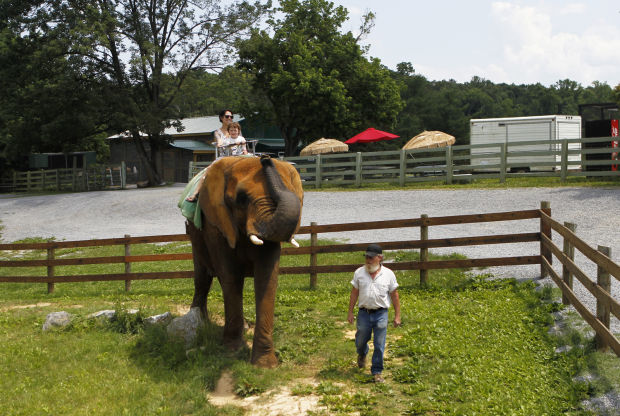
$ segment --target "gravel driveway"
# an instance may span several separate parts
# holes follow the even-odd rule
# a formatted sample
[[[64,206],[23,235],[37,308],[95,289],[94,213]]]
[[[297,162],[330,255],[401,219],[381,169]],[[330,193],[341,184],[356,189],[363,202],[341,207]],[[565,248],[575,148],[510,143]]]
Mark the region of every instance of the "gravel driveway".
[[[416,218],[423,214],[439,216],[522,210],[539,208],[541,201],[551,201],[552,217],[561,222],[577,223],[577,234],[594,248],[598,245],[611,246],[613,261],[620,263],[620,188],[517,188],[504,190],[417,190],[395,191],[309,192],[305,194],[302,225],[308,225],[313,221],[323,224],[392,219]],[[2,241],[9,242],[29,237],[54,237],[58,240],[72,240],[121,237],[127,234],[135,236],[185,233],[184,221],[176,205],[184,184],[178,184],[169,187],[20,197],[0,195],[0,213]],[[533,232],[538,230],[538,220],[431,227],[428,238],[456,237],[517,232]],[[538,254],[538,243],[525,243],[480,247],[459,247],[432,251],[438,253],[458,252],[472,258]],[[388,241],[419,238],[419,229],[411,228],[326,234],[321,236],[357,242]],[[518,266],[510,268],[491,268],[486,270],[499,277],[534,278],[539,277],[539,266]],[[593,297],[575,280],[575,290],[591,311],[595,310]],[[590,277],[596,276],[596,267],[581,255],[575,260]],[[612,291],[615,299],[620,299],[620,283],[612,277]],[[620,331],[618,320],[612,317],[612,330]],[[554,242],[562,248],[562,238],[554,232]]]

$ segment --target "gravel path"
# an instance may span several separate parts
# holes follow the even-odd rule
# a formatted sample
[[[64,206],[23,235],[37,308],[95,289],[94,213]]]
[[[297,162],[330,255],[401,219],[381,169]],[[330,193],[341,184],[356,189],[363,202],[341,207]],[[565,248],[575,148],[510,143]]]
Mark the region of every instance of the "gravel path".
[[[324,224],[390,219],[416,218],[423,214],[439,216],[522,210],[539,208],[541,201],[550,201],[553,217],[561,222],[577,223],[577,234],[591,246],[603,245],[611,247],[613,261],[620,263],[620,188],[517,188],[505,190],[417,190],[395,191],[321,192],[306,192],[301,225],[308,225],[313,221]],[[135,236],[184,233],[184,221],[176,205],[184,184],[177,184],[169,187],[21,197],[0,195],[0,222],[3,243],[30,237],[54,237],[58,240],[72,240],[121,237],[126,234]],[[538,220],[431,227],[429,238],[436,238],[538,231]],[[481,246],[431,250],[437,253],[459,252],[471,258],[538,254],[538,244],[534,243]],[[389,241],[419,238],[419,229],[412,228],[325,234],[321,236],[356,242]],[[499,277],[534,278],[539,277],[539,266],[518,266],[510,268],[488,268],[489,272]],[[594,298],[575,280],[575,290],[591,311],[595,310]],[[577,256],[576,261],[589,276],[596,276],[596,266],[582,256]],[[612,277],[612,293],[615,299],[620,299],[620,283]],[[620,332],[619,321],[612,316],[612,330]],[[562,238],[553,232],[556,244],[562,248]]]

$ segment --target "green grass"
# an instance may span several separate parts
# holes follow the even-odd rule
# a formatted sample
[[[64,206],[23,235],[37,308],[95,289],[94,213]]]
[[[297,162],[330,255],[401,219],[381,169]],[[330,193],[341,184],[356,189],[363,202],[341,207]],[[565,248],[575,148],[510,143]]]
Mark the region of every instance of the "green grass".
[[[57,284],[53,294],[47,295],[45,284],[0,284],[0,409],[7,415],[122,415],[241,415],[243,410],[232,405],[217,409],[206,398],[224,370],[232,372],[235,392],[244,398],[287,385],[295,396],[317,395],[324,407],[313,414],[401,415],[556,414],[586,415],[579,403],[590,395],[620,385],[619,366],[616,356],[594,353],[591,341],[572,335],[571,341],[586,345],[561,355],[554,352],[560,341],[546,334],[552,313],[562,306],[547,300],[558,295],[551,290],[535,291],[533,283],[518,283],[513,280],[489,281],[466,270],[430,271],[429,285],[420,287],[418,272],[398,272],[403,326],[389,329],[384,385],[374,385],[368,371],[356,368],[354,341],[349,337],[355,326],[346,323],[351,274],[320,275],[317,290],[309,290],[309,276],[280,276],[275,317],[274,339],[280,364],[275,370],[258,369],[248,364],[249,348],[230,353],[221,346],[223,307],[221,289],[216,282],[209,296],[209,310],[214,322],[199,333],[196,348],[188,352],[161,327],[145,327],[143,317],[168,311],[176,315],[191,303],[194,285],[189,279],[133,282],[131,292],[124,292],[124,282],[99,282],[75,284]],[[47,314],[62,309],[75,316],[69,327],[43,333],[41,328]],[[320,263],[359,263],[359,252],[319,256]],[[251,326],[255,321],[252,280],[246,280],[244,311]],[[131,247],[136,252],[187,251],[185,243]],[[596,381],[576,383],[572,377],[587,371],[599,372],[606,366],[613,372]],[[117,319],[107,323],[86,319],[87,314],[104,309],[117,309]],[[63,255],[109,255],[108,249],[67,250]],[[309,256],[283,256],[283,265],[306,265]],[[388,258],[402,260],[417,259],[418,252],[389,253]],[[135,266],[137,272],[162,270],[154,262]],[[114,266],[86,266],[93,273]],[[189,269],[189,262],[174,262],[174,267]],[[139,308],[137,316],[126,313],[129,308]],[[11,269],[12,274],[29,270]]]

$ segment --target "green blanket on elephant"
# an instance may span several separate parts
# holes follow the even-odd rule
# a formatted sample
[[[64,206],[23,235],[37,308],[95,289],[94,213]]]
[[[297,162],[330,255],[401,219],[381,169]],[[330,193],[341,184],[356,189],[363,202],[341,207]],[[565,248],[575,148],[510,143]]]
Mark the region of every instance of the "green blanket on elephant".
[[[202,229],[201,211],[198,206],[198,201],[193,202],[187,201],[186,197],[193,194],[196,188],[201,177],[204,175],[206,168],[205,168],[192,178],[185,188],[178,203],[178,207],[181,209],[182,215],[194,224],[198,229]]]

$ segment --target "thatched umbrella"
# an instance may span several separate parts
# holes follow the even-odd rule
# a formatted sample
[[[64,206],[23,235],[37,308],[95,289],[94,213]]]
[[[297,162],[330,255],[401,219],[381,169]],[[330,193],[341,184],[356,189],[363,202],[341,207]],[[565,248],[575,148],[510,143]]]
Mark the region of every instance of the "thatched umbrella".
[[[455,137],[446,133],[439,131],[424,131],[414,137],[406,143],[403,147],[403,149],[417,149],[430,148],[443,147],[451,145],[455,143]]]
[[[348,145],[336,139],[331,139],[321,138],[310,144],[301,150],[300,155],[305,156],[321,154],[328,153],[332,153],[347,152],[349,148]]]

